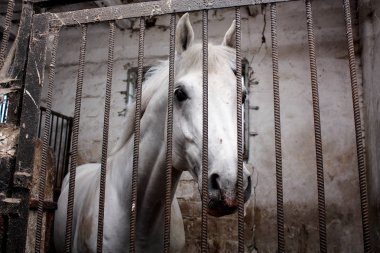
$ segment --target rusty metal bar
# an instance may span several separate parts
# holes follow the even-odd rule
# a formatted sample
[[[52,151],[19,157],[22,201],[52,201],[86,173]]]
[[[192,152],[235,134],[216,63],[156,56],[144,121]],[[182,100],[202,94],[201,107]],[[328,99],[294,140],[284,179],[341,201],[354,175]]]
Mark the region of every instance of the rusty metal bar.
[[[11,28],[12,23],[11,23],[15,4],[14,0],[8,0],[8,4],[7,9],[5,20],[3,35],[1,42],[0,49],[0,69],[2,69],[5,59],[5,55],[7,52],[9,39]]]
[[[284,224],[283,192],[282,160],[281,128],[280,100],[279,79],[279,65],[278,60],[279,56],[278,49],[277,26],[277,7],[275,3],[270,5],[271,17],[271,32],[272,54],[273,82],[274,111],[274,119],[275,141],[276,170],[276,179],[277,201],[277,223],[278,245],[278,252],[281,253],[285,252]]]
[[[55,153],[57,141],[58,127],[58,123],[59,119],[60,118],[56,117],[55,133],[54,140],[54,142],[53,149]]]
[[[192,11],[197,11],[213,9],[232,8],[230,7],[244,6],[277,2],[282,2],[295,1],[293,0],[237,0],[233,1],[229,0],[220,0],[211,2],[202,0],[194,0],[190,1],[186,0],[169,1],[165,0],[155,1],[116,6],[105,7],[93,9],[89,9],[69,12],[55,13],[54,19],[51,23],[52,26],[74,26],[80,24],[97,22],[123,19],[128,18],[137,18],[142,16],[146,17]]]
[[[241,16],[240,7],[235,8],[236,42],[236,69],[237,103],[237,167],[237,189],[238,211],[238,253],[244,253],[244,238],[245,240],[244,231],[244,194],[243,171],[243,143],[242,120],[242,107],[241,103],[242,99],[242,67],[241,44]]]
[[[367,182],[366,175],[365,152],[365,147],[363,141],[362,125],[360,111],[360,105],[358,88],[357,79],[356,67],[355,52],[354,47],[352,26],[350,6],[350,0],[343,0],[346,28],[347,41],[348,45],[350,74],[351,82],[353,105],[354,114],[355,130],[356,143],[357,151],[358,167],[359,177],[360,195],[361,207],[364,250],[367,253],[372,252],[371,243],[370,227],[369,218],[368,201]]]
[[[52,133],[53,129],[54,120],[51,120],[50,129],[50,133]],[[52,137],[50,134],[49,139],[49,146],[51,146]],[[46,120],[46,115],[48,114],[45,114],[45,118]],[[54,119],[54,116],[51,117]]]
[[[132,176],[131,206],[130,207],[130,223],[129,252],[134,253],[135,251],[136,228],[137,206],[137,195],[138,177],[139,155],[140,133],[141,107],[142,86],[143,74],[144,47],[145,27],[145,18],[140,16],[139,48],[138,51],[138,73],[136,89],[136,108],[135,112],[134,133],[133,163]]]
[[[61,163],[61,156],[62,144],[63,130],[66,120],[62,118],[61,119],[60,134],[58,150],[57,161],[56,172],[56,176],[55,181],[56,181],[54,186],[57,187],[58,185],[58,180],[60,180],[59,175],[58,175],[61,170],[62,172],[63,167]],[[66,136],[65,136],[66,138],[68,137]]]
[[[164,231],[164,252],[169,253],[170,249],[170,225],[171,213],[172,191],[172,171],[173,163],[172,159],[173,151],[172,145],[173,141],[173,106],[174,86],[175,68],[174,70],[175,56],[175,44],[176,22],[176,15],[172,13],[170,20],[170,38],[169,61],[169,75],[168,98],[168,105],[167,128],[167,141],[166,164],[166,182],[165,203],[165,207],[164,214],[165,218]]]
[[[46,97],[47,103],[44,128],[45,128],[43,140],[41,165],[39,179],[38,197],[37,218],[36,226],[35,243],[35,252],[40,252],[41,248],[42,232],[43,212],[43,208],[45,193],[46,175],[48,155],[49,143],[49,136],[52,134],[49,130],[49,125],[52,124],[51,119],[52,115],[51,113],[53,92],[54,86],[55,71],[56,61],[56,56],[59,38],[59,31],[54,31],[54,36],[53,45],[51,53],[51,61],[49,65],[49,78],[47,98]]]
[[[320,252],[324,253],[327,252],[326,220],[325,194],[324,187],[323,155],[322,146],[321,128],[320,117],[319,99],[318,84],[317,73],[316,54],[313,21],[311,1],[309,0],[305,0],[306,8],[307,27],[309,51],[310,63],[312,96],[313,106],[314,126],[315,142],[316,154],[317,176],[318,200],[319,222]]]
[[[74,115],[73,130],[72,151],[72,155],[70,167],[69,184],[68,202],[67,209],[66,233],[65,236],[65,252],[70,253],[72,250],[72,229],[74,201],[75,185],[76,169],[77,165],[78,145],[79,126],[80,118],[80,113],[81,103],[84,72],[85,59],[87,39],[87,24],[82,25],[81,37],[81,41],[78,72],[76,92],[75,103]]]
[[[97,252],[100,253],[103,251],[103,239],[104,217],[105,191],[106,183],[107,154],[108,145],[109,127],[109,121],[111,97],[112,79],[113,69],[114,55],[115,33],[115,22],[111,21],[109,25],[109,44],[108,49],[107,72],[106,90],[105,99],[104,121],[103,128],[103,140],[102,145],[101,168],[100,186],[99,199],[99,210],[98,221],[97,244]]]
[[[203,113],[202,142],[202,207],[201,240],[201,253],[208,253],[208,226],[207,215],[208,203],[208,11],[204,10],[202,13],[202,48],[203,70]]]

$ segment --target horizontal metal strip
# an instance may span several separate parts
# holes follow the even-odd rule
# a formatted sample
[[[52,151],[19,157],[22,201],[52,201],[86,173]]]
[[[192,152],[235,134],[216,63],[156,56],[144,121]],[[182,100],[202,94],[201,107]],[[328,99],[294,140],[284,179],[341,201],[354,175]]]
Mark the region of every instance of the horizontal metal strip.
[[[209,1],[206,4],[204,0],[195,0],[191,1],[185,0],[170,1],[164,0],[159,1],[148,2],[106,7],[58,13],[46,13],[36,15],[52,15],[52,19],[50,25],[53,27],[66,26],[70,26],[88,23],[101,22],[105,21],[118,20],[128,18],[133,18],[145,16],[145,17],[175,13],[197,11],[208,9],[214,9],[227,8],[260,4],[295,1],[296,0],[233,0],[235,1],[227,0]]]

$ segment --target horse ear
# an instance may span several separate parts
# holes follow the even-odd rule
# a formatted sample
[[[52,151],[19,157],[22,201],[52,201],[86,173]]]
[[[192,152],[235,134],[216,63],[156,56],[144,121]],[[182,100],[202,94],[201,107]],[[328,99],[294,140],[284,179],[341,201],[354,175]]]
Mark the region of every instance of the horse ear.
[[[191,45],[194,39],[194,32],[191,24],[189,19],[189,15],[190,14],[186,13],[179,19],[176,30],[176,50],[178,54],[180,54],[184,51],[188,49]]]
[[[231,25],[230,27],[226,33],[224,37],[224,39],[222,43],[223,46],[231,47],[232,48],[236,48],[236,36],[235,38],[236,32],[236,21],[234,20]]]

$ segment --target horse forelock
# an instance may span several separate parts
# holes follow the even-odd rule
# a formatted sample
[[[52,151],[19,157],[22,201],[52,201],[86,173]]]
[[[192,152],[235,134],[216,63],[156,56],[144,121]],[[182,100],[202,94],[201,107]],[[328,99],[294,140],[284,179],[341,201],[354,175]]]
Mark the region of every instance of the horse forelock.
[[[169,71],[169,61],[165,60],[154,66],[146,73],[142,89],[141,108],[141,117],[143,117],[145,110],[153,96],[164,90],[167,91],[168,77]],[[208,73],[214,73],[221,70],[223,66],[233,69],[236,69],[235,58],[235,49],[225,46],[209,44],[208,51]],[[181,71],[188,72],[192,70],[202,71],[203,60],[202,57],[202,44],[194,44],[180,55],[176,55],[175,70],[176,76],[181,75]],[[111,157],[120,150],[123,146],[127,144],[132,137],[134,132],[135,110],[135,102],[127,106],[126,121],[124,125],[124,131],[111,153]],[[167,92],[162,93],[158,95],[162,96],[167,96]]]

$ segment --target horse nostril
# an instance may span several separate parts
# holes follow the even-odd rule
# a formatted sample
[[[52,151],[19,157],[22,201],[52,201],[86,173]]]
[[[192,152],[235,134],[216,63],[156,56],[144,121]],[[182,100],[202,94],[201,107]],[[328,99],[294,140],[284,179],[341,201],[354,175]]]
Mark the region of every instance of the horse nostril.
[[[248,176],[247,179],[247,187],[246,185],[245,190],[252,188],[251,187],[251,176]]]
[[[244,195],[245,195],[244,197],[245,201],[248,200],[249,196],[250,197],[252,189],[251,186],[251,176],[248,176],[247,179],[247,186],[245,188]]]
[[[215,190],[220,190],[220,183],[219,185],[220,176],[217,174],[212,174],[210,177],[209,181],[209,185],[210,189]]]

